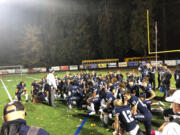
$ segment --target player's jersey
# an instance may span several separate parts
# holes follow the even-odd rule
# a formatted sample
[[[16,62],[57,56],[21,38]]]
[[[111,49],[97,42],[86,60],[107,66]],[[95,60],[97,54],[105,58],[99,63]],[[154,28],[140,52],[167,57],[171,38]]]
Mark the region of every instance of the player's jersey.
[[[151,97],[151,91],[153,91],[150,83],[149,85],[148,83],[147,87],[142,87],[144,86],[141,87],[143,91],[143,93],[146,99],[147,98]]]
[[[35,88],[39,88],[39,85],[36,83],[32,82],[31,86],[33,86]]]
[[[110,92],[106,92],[105,102],[106,100],[106,102],[110,102],[111,104],[112,107],[113,105],[113,103],[115,99],[114,95]]]
[[[33,92],[37,93],[38,91],[39,93],[40,88],[40,87],[41,86],[36,83],[32,82],[31,86],[33,86]]]
[[[123,91],[119,89],[118,92],[118,94],[116,98],[119,99],[124,103],[124,91]]]
[[[90,89],[90,93],[92,93],[96,92],[97,94],[98,89],[97,91],[97,87],[94,86],[94,87]]]
[[[116,113],[119,117],[119,120],[122,124],[123,126],[126,130],[128,132],[134,129],[137,125],[136,121],[135,120],[132,116],[131,109],[128,105],[124,106],[115,107],[114,112],[115,110],[115,115]]]
[[[21,86],[20,84],[15,87],[19,90],[23,89],[23,91],[26,86],[26,84],[23,85],[25,86]]]
[[[129,104],[130,102],[131,106],[133,106],[137,105],[137,109],[138,109],[140,113],[145,114],[145,113],[149,113],[149,110],[147,108],[146,104],[145,104],[137,97],[132,95],[129,101]]]
[[[19,84],[16,86],[16,90],[17,88],[16,95],[18,93],[22,93],[26,91],[25,89],[26,85],[25,83],[23,86]]]
[[[136,85],[130,86],[128,83],[127,88],[127,90],[131,92],[132,93],[137,91],[137,86]]]

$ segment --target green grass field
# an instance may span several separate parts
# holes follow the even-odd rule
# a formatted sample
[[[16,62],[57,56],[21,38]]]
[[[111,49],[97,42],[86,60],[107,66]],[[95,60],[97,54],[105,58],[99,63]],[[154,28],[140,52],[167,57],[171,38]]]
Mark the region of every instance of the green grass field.
[[[56,103],[57,107],[53,108],[45,104],[34,104],[29,101],[27,104],[24,99],[23,99],[25,107],[27,113],[26,120],[27,120],[27,124],[30,125],[41,127],[50,133],[50,135],[73,135],[82,121],[85,117],[88,111],[84,110],[77,110],[74,106],[72,110],[68,110],[65,102],[61,101],[56,101]],[[80,133],[80,135],[112,135],[112,131],[111,127],[110,127],[106,129],[102,127],[98,126],[102,123],[101,122],[99,118],[99,115],[94,115],[96,116],[92,116],[87,120]],[[14,98],[15,88],[17,84],[21,81],[21,76],[19,75],[13,75],[11,76],[3,76],[3,80],[9,91],[12,97]],[[40,79],[46,75],[44,74],[31,74],[27,75],[22,75],[22,80],[26,83],[29,93],[30,93],[31,84],[34,79]],[[9,101],[5,91],[2,84],[0,82],[0,116],[2,116],[3,112],[3,108]],[[153,113],[152,128],[153,129],[157,129],[163,122],[163,117],[161,113]],[[158,99],[164,95],[160,92],[156,90],[157,99]],[[59,77],[63,77],[65,74],[65,72],[58,72],[60,73],[56,73]],[[175,88],[175,83],[174,78],[172,78],[171,85],[172,88]],[[98,73],[105,74],[108,72],[106,71],[98,71]],[[168,108],[170,104],[163,102],[167,105],[163,108]],[[0,119],[0,125],[2,125],[3,121],[4,120]],[[95,126],[91,126],[92,123],[97,125]],[[139,125],[144,129],[142,124]],[[123,73],[125,77],[125,72],[123,72]]]

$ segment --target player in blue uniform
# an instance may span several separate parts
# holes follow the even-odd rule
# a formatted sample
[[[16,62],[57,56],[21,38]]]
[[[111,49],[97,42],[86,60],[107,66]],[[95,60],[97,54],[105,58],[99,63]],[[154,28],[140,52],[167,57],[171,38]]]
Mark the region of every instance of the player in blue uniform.
[[[148,78],[144,78],[142,82],[142,86],[141,87],[146,101],[148,101],[152,103],[152,99],[156,96],[153,90],[152,89],[151,85],[148,81]],[[151,108],[150,104],[147,106],[150,111],[151,109]]]
[[[21,95],[25,95],[26,101],[27,103],[28,101],[28,94],[27,90],[26,85],[24,82],[20,82],[16,87],[16,93],[15,91],[16,99],[17,97],[18,101],[21,101]]]
[[[77,104],[78,106],[82,98],[82,89],[78,86],[74,85],[77,84],[73,81],[72,81],[70,86],[68,88],[68,98],[67,96],[68,108],[71,109],[72,109],[72,103],[74,100]]]
[[[94,86],[92,82],[89,82],[88,85],[89,93],[90,95],[88,99],[87,98],[87,103],[91,106],[88,106],[88,110],[92,111],[88,114],[91,115],[95,115],[96,113],[96,112],[95,108],[100,105],[100,101],[98,93],[98,90],[96,86]]]
[[[146,65],[142,63],[141,63],[138,69],[140,71],[141,75],[141,79],[145,79],[143,78],[148,76],[148,72],[147,67],[148,64]]]
[[[31,87],[31,99],[32,101],[34,97],[37,96],[40,90],[40,85],[39,85],[37,80],[34,80],[34,82],[32,82]]]
[[[114,110],[115,116],[115,125],[114,123],[115,131],[114,130],[113,135],[117,135],[119,131],[120,135],[123,131],[123,129],[127,131],[130,135],[138,135],[140,131],[139,126],[133,117],[133,116],[131,112],[131,108],[127,105],[127,103],[126,101],[123,105],[123,102],[121,100],[117,99],[114,102],[114,106],[115,106]]]
[[[134,79],[130,79],[126,87],[128,91],[129,91],[133,94],[137,96],[139,96],[139,88],[137,84],[136,85]]]
[[[144,125],[146,130],[146,135],[151,135],[151,125],[152,115],[148,108],[147,108],[146,104],[145,104],[137,97],[133,95],[132,96],[130,92],[126,92],[124,95],[124,99],[129,102],[132,108],[132,112],[134,116],[135,119],[141,122],[143,122]],[[137,113],[137,109],[139,112],[141,113]]]

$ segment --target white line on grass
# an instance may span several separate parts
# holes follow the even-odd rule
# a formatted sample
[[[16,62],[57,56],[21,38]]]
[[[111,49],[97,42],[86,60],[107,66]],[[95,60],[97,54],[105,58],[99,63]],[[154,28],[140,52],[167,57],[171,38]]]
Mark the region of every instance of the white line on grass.
[[[40,80],[40,79],[32,77],[25,77],[28,78],[35,80]]]
[[[7,88],[2,79],[1,80],[1,81],[6,92],[8,96],[10,101],[12,101],[12,98]]]

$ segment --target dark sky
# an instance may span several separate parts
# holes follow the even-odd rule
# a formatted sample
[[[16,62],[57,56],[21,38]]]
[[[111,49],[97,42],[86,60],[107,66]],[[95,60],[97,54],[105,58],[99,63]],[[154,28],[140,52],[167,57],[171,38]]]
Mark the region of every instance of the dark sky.
[[[79,3],[75,0],[0,0],[0,34],[1,32],[0,39],[0,57],[8,55],[8,53],[18,53],[18,43],[21,39],[24,33],[24,28],[25,28],[27,24],[36,25],[40,24],[48,19],[43,15],[46,14],[52,14],[52,18],[54,14],[54,12],[58,12],[58,15],[67,16],[82,14],[85,9],[90,7],[94,8],[94,12],[96,12],[96,8],[90,6],[90,3]],[[171,5],[167,5],[166,8],[166,28],[167,36],[166,34],[167,45],[166,50],[171,50],[180,49],[180,13],[179,15],[180,4],[173,4]],[[163,37],[162,35],[158,35],[159,41],[159,50],[163,51]],[[163,31],[163,29],[162,25],[158,27],[159,31]],[[162,20],[158,20],[160,25],[163,23],[163,18],[160,19]],[[159,32],[158,34],[163,34]],[[158,15],[162,16],[162,14]]]

